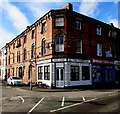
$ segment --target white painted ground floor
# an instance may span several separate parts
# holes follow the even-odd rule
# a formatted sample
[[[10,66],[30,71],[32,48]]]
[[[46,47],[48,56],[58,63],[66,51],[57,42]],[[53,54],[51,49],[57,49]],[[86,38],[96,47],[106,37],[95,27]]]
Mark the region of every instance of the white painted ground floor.
[[[90,60],[77,59],[61,58],[57,58],[59,59],[51,59],[37,62],[37,80],[38,84],[40,82],[47,85],[51,87],[62,88],[72,86],[87,85],[91,85],[92,83],[92,78],[91,74],[92,69],[91,65]]]

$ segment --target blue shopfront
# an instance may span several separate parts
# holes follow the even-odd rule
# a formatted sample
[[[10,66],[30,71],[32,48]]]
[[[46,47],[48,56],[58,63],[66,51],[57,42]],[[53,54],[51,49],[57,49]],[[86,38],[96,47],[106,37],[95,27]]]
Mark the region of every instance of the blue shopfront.
[[[115,76],[115,71],[114,62],[112,61],[104,60],[96,59],[92,59],[92,83],[112,83],[116,81]]]

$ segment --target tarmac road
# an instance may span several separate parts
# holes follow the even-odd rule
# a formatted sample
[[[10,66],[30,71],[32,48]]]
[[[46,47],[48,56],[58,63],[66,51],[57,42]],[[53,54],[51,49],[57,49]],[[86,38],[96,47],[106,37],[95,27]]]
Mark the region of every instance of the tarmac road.
[[[2,102],[2,112],[19,112],[26,113],[43,112],[48,112],[46,113],[52,112],[52,111],[56,113],[59,112],[118,112],[118,109],[120,101],[119,96],[120,98],[120,94],[118,89],[113,89],[95,90],[84,90],[84,91],[80,89],[81,90],[73,91],[73,90],[68,92],[64,91],[60,92],[59,91],[55,92],[38,92],[27,90],[20,89],[19,87],[9,86],[5,85],[7,84],[1,84],[0,82],[0,87],[2,87],[2,99],[1,98]],[[60,110],[57,109],[62,109]]]

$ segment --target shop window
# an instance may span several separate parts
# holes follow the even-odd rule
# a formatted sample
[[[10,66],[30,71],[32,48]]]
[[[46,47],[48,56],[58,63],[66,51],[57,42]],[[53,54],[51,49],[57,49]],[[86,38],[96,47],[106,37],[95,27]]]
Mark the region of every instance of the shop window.
[[[35,46],[36,45],[32,44],[31,51],[31,58],[34,58],[35,56]]]
[[[111,82],[114,81],[113,76],[113,70],[111,69],[107,69],[107,80],[106,78],[107,82]]]
[[[64,18],[62,17],[58,17],[56,18],[55,19],[55,27],[63,27],[64,25]]]
[[[102,44],[98,43],[97,46],[97,56],[102,56]]]
[[[44,66],[44,80],[50,80],[50,66]]]
[[[77,30],[81,30],[81,21],[80,20],[76,20],[76,28]]]
[[[101,74],[100,69],[94,68],[92,70],[92,78],[93,82],[100,82],[101,80]]]
[[[90,77],[89,66],[82,66],[82,80],[90,80]]]
[[[32,38],[33,40],[36,36],[36,34],[35,30],[36,29],[32,30]]]
[[[97,26],[96,31],[97,35],[101,35],[101,32],[102,28],[98,27]]]
[[[44,38],[42,41],[42,55],[45,55],[46,53],[46,40]]]
[[[61,35],[57,35],[55,38],[55,51],[58,52],[64,52],[64,37]]]
[[[71,66],[71,81],[79,81],[79,66]]]
[[[82,41],[81,40],[77,40],[76,44],[77,42],[77,53],[82,53]]]
[[[38,80],[43,80],[43,67],[41,66],[39,67],[38,68]]]

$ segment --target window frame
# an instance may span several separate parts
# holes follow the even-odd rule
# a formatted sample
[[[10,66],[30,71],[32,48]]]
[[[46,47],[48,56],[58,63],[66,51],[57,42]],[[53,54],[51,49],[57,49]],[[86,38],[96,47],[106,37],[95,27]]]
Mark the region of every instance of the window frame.
[[[102,35],[102,28],[101,27],[97,27],[96,30],[96,34],[98,35]]]
[[[90,80],[90,67],[88,66],[81,66],[82,74],[82,79],[83,81]],[[86,80],[86,77],[84,80],[83,76],[84,78],[83,73],[83,67],[88,67],[89,71],[88,72],[89,78],[88,76]],[[85,73],[86,73],[86,72],[85,71]]]
[[[39,66],[38,69],[38,80],[43,80],[43,66]],[[39,71],[40,71],[40,72],[39,73]]]
[[[62,35],[56,35],[55,38],[55,52],[64,52],[64,36]],[[62,39],[62,40],[61,41],[61,39]],[[58,49],[57,50],[57,48],[58,48]]]
[[[81,26],[81,21],[80,20],[76,20],[76,28],[77,30],[81,30],[82,29]]]
[[[65,17],[55,17],[55,27],[64,27],[65,22],[63,21],[65,21],[64,18]],[[61,18],[61,22],[60,20]],[[61,24],[61,25],[60,26],[60,24]]]
[[[35,47],[34,42],[31,47],[31,58],[34,58],[35,56]]]
[[[46,66],[44,66],[44,80],[50,80],[50,65]],[[46,71],[47,69],[47,73]]]
[[[36,30],[34,28],[32,31],[32,39],[36,38]]]
[[[81,67],[77,66],[71,65],[70,69],[71,69],[70,77],[70,81],[80,81],[79,68]],[[76,72],[76,67],[77,69],[78,72]],[[72,72],[73,69],[74,72]],[[77,75],[78,75],[78,76],[77,77]]]
[[[42,55],[45,55],[46,53],[46,39],[44,37],[42,40],[42,48],[41,52],[42,50]]]
[[[97,56],[101,57],[102,56],[102,44],[101,43],[97,43]],[[101,49],[100,49],[101,46]],[[101,51],[101,52],[100,52]],[[101,54],[100,53],[101,53]]]
[[[77,47],[76,53],[78,53],[82,54],[82,52],[83,46],[81,45],[83,45],[82,40],[78,40],[76,41]],[[79,46],[77,45],[80,44]],[[79,50],[80,50],[80,51],[79,52]]]

